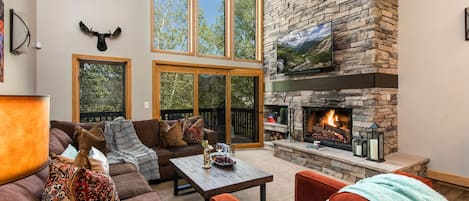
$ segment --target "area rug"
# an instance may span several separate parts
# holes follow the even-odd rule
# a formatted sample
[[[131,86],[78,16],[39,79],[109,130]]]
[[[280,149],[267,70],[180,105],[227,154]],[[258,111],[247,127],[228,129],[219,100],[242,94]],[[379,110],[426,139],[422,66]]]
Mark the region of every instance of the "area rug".
[[[249,150],[240,150],[235,153],[235,157],[247,162],[255,166],[260,169],[270,173],[274,175],[273,182],[267,183],[267,191],[266,193],[268,201],[294,201],[294,176],[296,172],[307,169],[307,168],[291,163],[273,156],[273,152],[265,149],[251,149]],[[203,197],[196,192],[188,194],[175,196],[173,194],[173,182],[169,181],[163,183],[152,185],[153,190],[158,191],[163,201],[204,201]],[[241,200],[246,201],[250,201],[259,200],[259,186],[248,189],[232,193]]]

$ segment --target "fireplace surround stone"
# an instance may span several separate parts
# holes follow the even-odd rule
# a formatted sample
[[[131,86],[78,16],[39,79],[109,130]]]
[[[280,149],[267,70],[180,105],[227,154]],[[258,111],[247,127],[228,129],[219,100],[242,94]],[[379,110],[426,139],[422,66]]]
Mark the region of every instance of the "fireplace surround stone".
[[[290,126],[293,131],[291,135],[296,141],[304,142],[303,115],[302,111],[304,107],[321,107],[352,108],[352,136],[364,136],[367,128],[374,122],[384,129],[385,141],[385,154],[393,153],[398,151],[397,114],[397,40],[398,0],[310,0],[306,1],[286,0],[265,0],[264,7],[264,78],[265,82],[264,105],[286,106],[296,112],[293,119],[294,124]],[[277,41],[279,37],[288,33],[301,31],[311,27],[328,21],[332,21],[333,31],[334,61],[336,67],[332,70],[313,74],[293,75],[277,74]]]

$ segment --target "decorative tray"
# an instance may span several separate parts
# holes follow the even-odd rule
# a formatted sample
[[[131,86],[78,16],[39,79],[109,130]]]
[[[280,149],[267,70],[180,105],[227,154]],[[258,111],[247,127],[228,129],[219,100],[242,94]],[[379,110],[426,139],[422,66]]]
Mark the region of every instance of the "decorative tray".
[[[212,154],[211,155],[211,159],[212,163],[217,164],[215,165],[226,167],[231,166],[237,163],[236,162],[236,161],[228,156],[222,153],[214,153]]]

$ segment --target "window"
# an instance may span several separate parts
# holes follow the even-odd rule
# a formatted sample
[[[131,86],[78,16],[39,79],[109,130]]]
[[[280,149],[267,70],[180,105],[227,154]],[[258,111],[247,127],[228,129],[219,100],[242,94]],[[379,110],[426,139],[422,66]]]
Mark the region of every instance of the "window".
[[[193,91],[194,87],[194,75],[190,73],[183,73],[165,72],[160,74],[160,78],[161,96],[160,102],[162,111],[165,111],[161,115],[162,119],[179,119],[185,116],[192,116],[193,100],[194,95]]]
[[[188,0],[153,0],[153,14],[152,18],[153,24],[152,28],[153,30],[153,48],[156,49],[166,51],[189,52],[189,25],[190,27],[188,16],[189,16],[188,7]]]
[[[186,117],[197,115],[201,115],[204,120],[204,127],[214,130],[218,133],[218,142],[230,143],[245,147],[253,147],[262,146],[263,140],[263,130],[259,122],[262,122],[262,98],[262,69],[232,69],[222,68],[218,66],[179,66],[172,64],[164,64],[160,61],[154,63],[153,76],[153,97],[154,103],[153,118],[170,119],[180,119]]]
[[[157,52],[216,57],[226,59],[233,59],[247,61],[261,61],[262,53],[262,0],[152,0],[152,51]]]
[[[112,120],[117,117],[121,116],[131,119],[130,108],[130,60],[126,59],[106,57],[102,57],[79,55],[73,55],[73,108],[72,112],[74,122],[91,122],[107,120]]]
[[[235,0],[234,25],[234,52],[235,58],[245,60],[254,60],[256,57],[256,0]]]
[[[225,56],[225,0],[198,0],[198,43],[197,50],[199,54],[204,55]]]

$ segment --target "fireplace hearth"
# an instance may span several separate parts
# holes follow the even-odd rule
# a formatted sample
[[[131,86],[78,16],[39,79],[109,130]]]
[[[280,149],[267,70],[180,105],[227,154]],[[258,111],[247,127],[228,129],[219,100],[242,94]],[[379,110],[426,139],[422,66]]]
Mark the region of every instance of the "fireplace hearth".
[[[350,151],[352,150],[351,142],[352,138],[352,109],[348,108],[340,108],[318,107],[306,107],[308,108],[303,108],[304,112],[304,124],[303,122],[304,130],[304,141],[309,142],[320,141],[322,146],[323,145]]]

